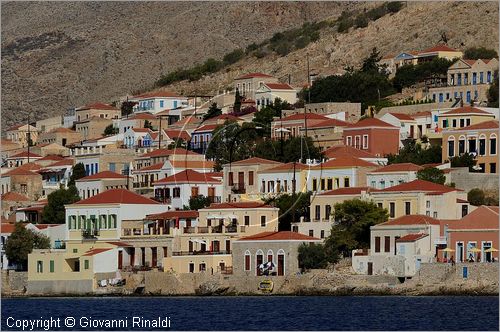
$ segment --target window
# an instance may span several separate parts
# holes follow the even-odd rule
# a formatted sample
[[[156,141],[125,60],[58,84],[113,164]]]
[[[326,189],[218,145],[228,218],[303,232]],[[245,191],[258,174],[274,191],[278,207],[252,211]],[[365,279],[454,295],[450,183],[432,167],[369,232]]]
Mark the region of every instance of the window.
[[[325,179],[323,178],[321,178],[320,182],[321,180],[321,189],[322,191],[325,190]]]
[[[392,218],[396,217],[395,216],[395,204],[394,202],[390,202],[389,204],[390,216]]]
[[[253,185],[254,183],[254,171],[249,171],[248,176],[249,176],[248,183],[249,185]]]
[[[244,216],[244,225],[246,226],[250,226],[250,216]]]
[[[472,152],[477,152],[476,139],[474,138],[470,139],[469,138],[468,144],[469,142],[469,150],[467,151]]]
[[[320,233],[320,237],[322,240],[325,236],[325,234],[324,230],[321,230]]]
[[[180,196],[180,187],[175,187],[174,189],[173,187],[172,194],[173,198],[179,198]]]
[[[344,187],[350,187],[350,178],[346,177],[345,179],[344,177]]]
[[[430,203],[431,203],[428,199],[426,202],[426,208],[430,208]]]
[[[352,138],[351,136],[347,136],[346,139],[346,145],[351,146],[352,144]]]
[[[356,137],[355,135],[355,148],[356,148],[360,149],[361,147],[361,141],[360,143],[361,138],[358,134]]]
[[[164,106],[164,101],[162,100],[161,99],[159,105],[160,103],[160,108],[163,108]]]
[[[496,173],[496,163],[490,163],[490,173]]]
[[[442,126],[443,128],[447,128],[448,126],[448,120],[447,119],[443,119],[442,122]]]
[[[314,231],[313,230],[309,230],[309,235],[310,237],[314,237]]]
[[[245,253],[245,271],[250,271],[251,257],[250,252],[248,251],[246,252]]]
[[[486,137],[485,135],[481,135],[479,139],[479,155],[484,156],[486,153]]]
[[[384,189],[385,187],[385,182],[386,181],[382,180],[380,182],[380,189]]]
[[[433,218],[438,218],[438,213],[437,212],[433,212]]]
[[[496,155],[497,147],[497,139],[495,134],[491,134],[493,135],[490,135],[490,155]]]
[[[381,209],[383,208],[383,204],[381,203],[377,203],[377,207]]]
[[[265,180],[262,180],[261,192],[264,193],[266,192]]]
[[[380,237],[376,236],[378,237],[375,237],[375,252],[378,252],[376,253],[380,252]]]
[[[43,261],[37,261],[37,273],[43,273]]]
[[[411,203],[409,202],[405,202],[405,213],[406,215],[410,215],[411,213]]]
[[[455,150],[455,140],[454,136],[450,136],[448,139],[448,157],[452,157],[456,154],[454,154]]]
[[[385,236],[384,239],[384,252],[390,252],[390,236]]]
[[[491,71],[488,71],[487,74],[487,82],[490,83],[491,83]]]
[[[265,227],[266,225],[266,216],[261,216],[261,227]]]
[[[87,270],[89,269],[89,260],[84,260],[84,269]]]
[[[321,206],[319,205],[315,205],[315,220],[320,220],[320,210]]]
[[[363,135],[363,141],[362,139],[363,149],[368,149],[368,135]]]
[[[317,180],[315,177],[312,181],[312,190],[315,191],[317,190]]]
[[[376,181],[371,181],[371,187],[374,188],[376,187]]]
[[[468,206],[469,205],[465,204],[463,205],[462,206],[462,217],[465,217],[468,213]]]
[[[54,260],[50,260],[49,265],[49,269],[50,273],[54,273],[55,268],[54,267]]]
[[[463,119],[460,119],[460,126],[461,128],[465,126],[465,119],[461,118]]]
[[[233,186],[234,182],[233,181],[233,172],[229,172],[228,181],[229,181],[228,184],[229,186]]]
[[[452,121],[452,127],[455,128],[457,127],[457,121],[458,120],[454,119]]]
[[[484,73],[482,72],[480,72],[479,79],[480,84],[484,83]]]
[[[471,123],[471,119],[467,118],[466,121],[466,126],[469,126]]]
[[[328,178],[327,181],[327,190],[332,190],[333,188],[333,180],[332,178]]]
[[[325,218],[327,221],[330,217],[331,213],[331,205],[327,204],[326,206],[325,204]]]
[[[111,214],[109,220],[109,228],[113,228],[116,229],[117,227],[117,215],[115,214]]]

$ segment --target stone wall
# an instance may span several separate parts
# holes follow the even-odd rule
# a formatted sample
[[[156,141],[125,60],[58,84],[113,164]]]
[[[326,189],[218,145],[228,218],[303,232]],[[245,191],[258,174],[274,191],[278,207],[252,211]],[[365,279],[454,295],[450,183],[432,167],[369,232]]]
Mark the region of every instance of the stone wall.
[[[27,272],[19,272],[12,270],[1,270],[2,278],[1,291],[2,295],[15,295],[24,293],[26,289],[27,285]]]
[[[454,168],[450,174],[450,182],[455,183],[455,187],[461,189],[465,190],[467,192],[474,188],[479,188],[486,191],[493,191],[498,193],[499,183],[500,178],[498,174],[476,173],[470,173],[466,167],[461,168]]]
[[[52,281],[29,281],[27,288],[27,294],[30,295],[82,295],[89,294],[93,293],[93,280],[54,280]]]
[[[421,104],[413,105],[395,106],[382,108],[377,114],[376,117],[379,118],[383,115],[389,112],[395,113],[413,114],[426,111],[430,111],[435,109],[451,107],[452,103],[448,102],[449,103],[435,103]]]

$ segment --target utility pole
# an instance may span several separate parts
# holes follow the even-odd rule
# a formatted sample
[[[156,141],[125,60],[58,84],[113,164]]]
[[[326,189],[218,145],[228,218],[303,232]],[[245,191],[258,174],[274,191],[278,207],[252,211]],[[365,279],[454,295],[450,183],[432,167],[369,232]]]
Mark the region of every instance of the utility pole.
[[[30,112],[28,112],[27,125],[28,125],[27,142],[27,149],[28,153],[27,160],[28,164],[30,161],[30,142],[31,138],[30,127]]]
[[[295,197],[296,191],[296,162],[294,159],[293,166],[293,171],[292,190],[292,197],[296,198]],[[295,204],[293,204],[292,207],[292,223],[295,223]]]

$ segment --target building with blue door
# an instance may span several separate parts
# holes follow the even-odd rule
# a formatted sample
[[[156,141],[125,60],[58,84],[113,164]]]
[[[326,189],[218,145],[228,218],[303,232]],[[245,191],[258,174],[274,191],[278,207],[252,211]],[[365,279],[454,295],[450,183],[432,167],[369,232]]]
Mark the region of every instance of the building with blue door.
[[[161,91],[159,92],[142,94],[133,97],[128,100],[137,103],[133,108],[134,113],[148,112],[154,114],[167,110],[182,108],[188,107],[188,98],[186,97],[180,96],[174,93],[166,91]]]

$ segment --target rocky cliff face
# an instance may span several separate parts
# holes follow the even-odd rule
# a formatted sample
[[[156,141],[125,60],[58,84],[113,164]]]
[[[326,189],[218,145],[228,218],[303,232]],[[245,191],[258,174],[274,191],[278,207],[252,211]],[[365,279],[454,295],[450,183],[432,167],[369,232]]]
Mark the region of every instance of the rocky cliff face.
[[[28,111],[32,111],[35,119],[61,114],[68,108],[96,101],[110,102],[135,91],[152,85],[162,74],[180,67],[189,67],[210,57],[218,58],[238,47],[265,40],[277,32],[302,25],[305,21],[335,18],[345,9],[357,9],[370,8],[378,3],[331,2],[313,3],[292,2],[284,3],[246,2],[242,3],[174,2],[100,2],[73,2],[33,3],[17,2],[2,4],[2,129],[24,119]],[[383,54],[430,47],[438,42],[442,32],[446,32],[450,46],[464,48],[472,46],[485,46],[498,49],[498,5],[494,2],[451,2],[409,3],[401,11],[370,23],[368,27],[343,34],[336,33],[333,28],[324,29],[320,40],[284,57],[272,55],[260,59],[250,58],[194,83],[181,82],[167,88],[183,92],[214,92],[229,85],[234,77],[242,72],[263,71],[280,77],[291,75],[292,85],[306,83],[306,53],[310,56],[312,71],[327,74],[338,72],[347,65],[357,65],[375,45]]]

